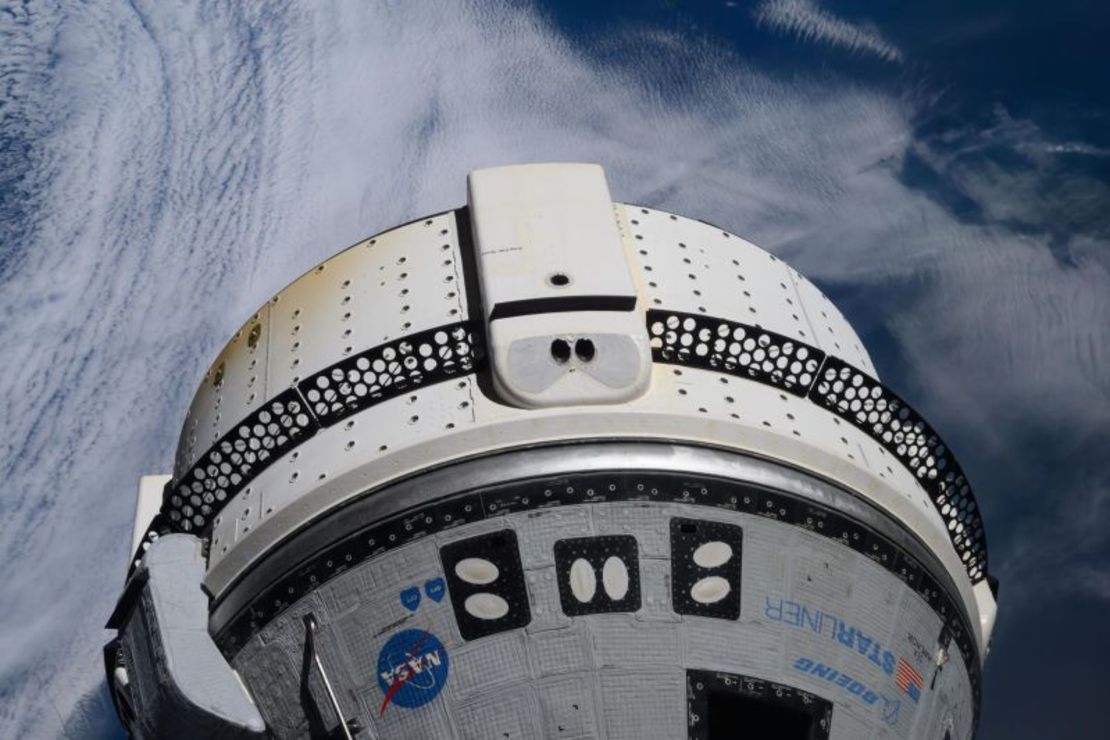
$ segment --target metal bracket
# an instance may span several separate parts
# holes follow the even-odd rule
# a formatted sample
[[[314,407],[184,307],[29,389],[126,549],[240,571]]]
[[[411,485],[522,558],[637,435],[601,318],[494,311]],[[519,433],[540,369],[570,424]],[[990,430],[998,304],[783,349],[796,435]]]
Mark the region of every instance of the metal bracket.
[[[308,613],[304,618],[306,631],[305,636],[305,647],[323,682],[331,707],[339,721],[339,728],[345,740],[353,740],[353,736],[362,729],[357,719],[345,719],[330,680],[315,646],[315,634],[318,626],[314,615]]]

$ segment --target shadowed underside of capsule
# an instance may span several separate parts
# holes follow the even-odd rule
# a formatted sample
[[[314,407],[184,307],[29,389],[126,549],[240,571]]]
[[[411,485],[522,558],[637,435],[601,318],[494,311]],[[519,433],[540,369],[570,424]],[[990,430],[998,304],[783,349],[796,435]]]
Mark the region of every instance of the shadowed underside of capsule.
[[[119,632],[104,653],[117,710],[134,736],[536,738],[970,738],[977,721],[981,671],[997,609],[980,513],[959,463],[923,417],[880,381],[857,335],[819,289],[774,256],[716,227],[653,209],[614,203],[597,165],[547,164],[482,169],[469,175],[467,206],[406,224],[354,245],[292,282],[249,319],[208,370],[185,420],[172,475],[143,478],[128,582],[108,625]]]

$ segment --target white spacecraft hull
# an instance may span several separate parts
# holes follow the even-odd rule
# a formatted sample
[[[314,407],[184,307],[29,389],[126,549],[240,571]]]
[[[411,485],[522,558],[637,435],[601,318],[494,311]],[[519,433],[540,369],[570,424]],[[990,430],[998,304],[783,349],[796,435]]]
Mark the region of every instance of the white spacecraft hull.
[[[746,241],[711,226],[655,210],[611,203],[600,168],[583,165],[536,165],[475,172],[468,207],[417,221],[356,245],[298,279],[253,316],[212,366],[190,410],[159,514],[150,520],[149,494],[141,499],[136,526],[146,534],[112,624],[121,632],[106,654],[121,712],[133,734],[158,734],[208,720],[227,736],[706,738],[772,726],[782,738],[968,738],[975,732],[982,664],[996,613],[980,519],[958,464],[928,424],[878,381],[859,339],[827,299],[795,271]],[[173,583],[192,594],[180,634],[150,624],[174,621]],[[180,635],[196,635],[198,614],[208,614],[195,666]],[[221,692],[182,700],[211,673]]]

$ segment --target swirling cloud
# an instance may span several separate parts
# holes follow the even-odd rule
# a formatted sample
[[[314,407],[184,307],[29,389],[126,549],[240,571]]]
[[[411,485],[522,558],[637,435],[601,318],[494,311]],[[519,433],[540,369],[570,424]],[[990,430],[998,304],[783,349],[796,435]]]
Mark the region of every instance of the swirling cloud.
[[[755,10],[755,18],[761,24],[806,41],[815,41],[844,48],[855,53],[865,53],[889,62],[902,62],[904,58],[902,51],[895,45],[884,38],[876,28],[863,24],[852,23],[818,6],[814,0],[767,0]]]

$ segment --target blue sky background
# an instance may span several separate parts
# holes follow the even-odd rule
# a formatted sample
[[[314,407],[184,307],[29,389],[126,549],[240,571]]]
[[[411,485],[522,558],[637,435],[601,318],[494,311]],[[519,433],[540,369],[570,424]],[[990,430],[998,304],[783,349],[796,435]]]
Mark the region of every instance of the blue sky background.
[[[926,414],[958,454],[985,511],[993,571],[1002,581],[1000,616],[985,680],[982,739],[1099,737],[1110,649],[1110,119],[1110,5],[1072,0],[900,3],[833,0],[767,0],[758,2],[356,3],[15,2],[0,0],[0,554],[0,737],[118,737],[101,677],[102,628],[123,578],[137,476],[167,470],[193,387],[222,343],[261,301],[309,266],[369,233],[464,202],[464,174],[475,167],[523,161],[580,160],[604,163],[615,197],[706,219],[782,255],[830,294],[866,339],[882,377]]]

